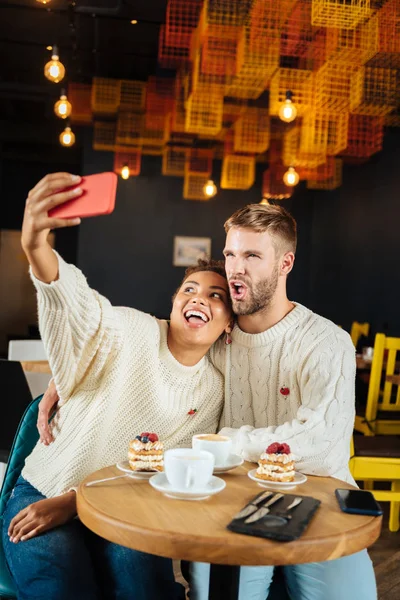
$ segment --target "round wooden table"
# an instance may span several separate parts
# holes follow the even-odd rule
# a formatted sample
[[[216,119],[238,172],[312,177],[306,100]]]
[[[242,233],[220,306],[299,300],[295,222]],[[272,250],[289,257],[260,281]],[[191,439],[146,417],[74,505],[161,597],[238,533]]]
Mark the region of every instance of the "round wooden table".
[[[346,514],[340,511],[334,493],[335,488],[353,488],[337,479],[309,476],[306,483],[286,492],[291,494],[311,496],[321,500],[321,505],[304,534],[298,540],[284,543],[230,532],[226,528],[232,517],[263,489],[247,477],[247,471],[255,467],[252,463],[246,463],[242,466],[221,476],[228,484],[222,492],[204,501],[189,501],[170,499],[151,487],[147,480],[138,480],[127,477],[97,484],[88,487],[84,484],[92,480],[115,476],[122,473],[114,466],[105,468],[90,475],[79,487],[77,497],[77,508],[80,519],[88,528],[109,541],[137,550],[165,557],[223,565],[228,570],[231,594],[225,586],[224,598],[237,598],[238,569],[229,569],[228,565],[283,565],[325,561],[355,553],[373,544],[380,535],[382,517],[376,517]],[[218,591],[212,594],[212,581],[210,587],[210,597],[217,598]]]

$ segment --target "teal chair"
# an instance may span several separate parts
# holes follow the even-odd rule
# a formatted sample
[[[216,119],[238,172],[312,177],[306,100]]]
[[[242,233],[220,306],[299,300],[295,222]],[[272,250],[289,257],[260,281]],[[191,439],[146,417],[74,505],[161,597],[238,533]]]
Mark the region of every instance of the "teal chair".
[[[38,412],[38,405],[42,397],[41,395],[30,403],[26,409],[22,417],[13,442],[3,482],[0,493],[0,531],[2,530],[3,522],[3,517],[7,502],[24,465],[25,459],[31,452],[39,439],[39,435],[36,427]],[[0,599],[15,600],[17,595],[15,586],[8,569],[5,558],[1,534],[0,537]]]

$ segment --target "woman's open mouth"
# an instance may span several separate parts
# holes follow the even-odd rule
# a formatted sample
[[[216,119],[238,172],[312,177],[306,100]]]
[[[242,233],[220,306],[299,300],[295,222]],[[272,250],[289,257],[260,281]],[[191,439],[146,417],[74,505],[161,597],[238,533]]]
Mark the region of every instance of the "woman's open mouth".
[[[230,291],[232,300],[239,301],[244,300],[248,290],[247,286],[240,281],[230,281],[229,283],[230,287]]]
[[[197,310],[191,309],[183,313],[186,321],[191,328],[199,328],[205,326],[210,320],[208,316],[204,312]]]

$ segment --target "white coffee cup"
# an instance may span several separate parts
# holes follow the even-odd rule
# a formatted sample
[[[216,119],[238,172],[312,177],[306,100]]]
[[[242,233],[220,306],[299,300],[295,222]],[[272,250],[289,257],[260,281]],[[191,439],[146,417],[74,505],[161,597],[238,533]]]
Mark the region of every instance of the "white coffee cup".
[[[226,465],[228,459],[232,449],[232,442],[229,437],[216,434],[199,434],[192,437],[192,447],[197,450],[204,450],[212,453],[215,459],[215,467],[222,467]]]
[[[175,490],[182,491],[194,491],[204,489],[210,481],[213,473],[214,465],[214,456],[209,452],[203,451],[199,449],[172,449],[166,451],[164,455],[164,471],[168,481]]]

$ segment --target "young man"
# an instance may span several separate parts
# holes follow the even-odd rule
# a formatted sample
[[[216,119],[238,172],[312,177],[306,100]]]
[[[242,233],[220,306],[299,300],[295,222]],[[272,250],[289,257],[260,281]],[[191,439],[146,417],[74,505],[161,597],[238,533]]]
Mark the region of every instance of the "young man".
[[[225,376],[225,403],[220,432],[233,440],[234,452],[255,463],[267,446],[275,441],[288,443],[296,458],[296,469],[307,474],[334,477],[354,484],[348,467],[350,446],[355,414],[355,349],[348,334],[328,320],[317,315],[305,307],[288,299],[286,288],[287,278],[293,267],[297,240],[296,221],[282,207],[256,204],[243,207],[226,221],[225,264],[233,306],[238,321],[231,334],[231,344],[218,343],[211,350],[212,360]],[[372,564],[366,551],[332,561],[284,567],[287,586],[292,598],[298,600],[376,600],[376,586]],[[273,567],[243,567],[240,578],[240,600],[263,600],[267,597],[273,573]],[[192,564],[191,579],[194,600],[207,599],[208,577],[208,564]]]

